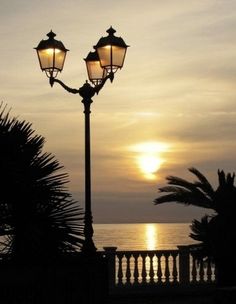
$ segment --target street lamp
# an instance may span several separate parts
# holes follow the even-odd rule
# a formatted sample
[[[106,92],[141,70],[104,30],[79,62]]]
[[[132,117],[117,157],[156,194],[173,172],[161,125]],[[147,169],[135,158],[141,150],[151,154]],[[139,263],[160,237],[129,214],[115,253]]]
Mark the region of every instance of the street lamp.
[[[83,86],[78,89],[71,88],[64,84],[61,80],[57,79],[58,72],[62,72],[68,48],[67,50],[62,42],[55,39],[56,34],[51,31],[51,32],[47,34],[48,38],[47,40],[42,40],[35,49],[36,49],[41,70],[45,72],[49,80],[50,85],[53,86],[55,82],[59,83],[62,87],[70,93],[79,94],[82,98],[82,103],[84,104],[85,124],[85,206],[84,229],[84,234],[85,238],[82,248],[82,252],[89,254],[94,253],[96,250],[93,240],[93,220],[91,206],[91,167],[90,144],[90,106],[92,102],[92,97],[100,91],[108,79],[112,82],[114,78],[114,73],[123,67],[127,46],[123,39],[114,35],[116,31],[111,27],[107,30],[108,36],[102,37],[94,47],[95,51],[89,53],[85,59],[89,81],[93,84],[91,85],[86,81]]]

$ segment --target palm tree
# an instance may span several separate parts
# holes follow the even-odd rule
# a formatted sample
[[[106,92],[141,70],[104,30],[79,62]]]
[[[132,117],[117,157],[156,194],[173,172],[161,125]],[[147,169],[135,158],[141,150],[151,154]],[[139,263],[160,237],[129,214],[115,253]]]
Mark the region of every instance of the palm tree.
[[[236,269],[236,263],[232,248],[236,242],[235,222],[236,202],[236,188],[234,185],[235,174],[228,173],[218,170],[218,180],[219,184],[215,191],[204,175],[194,167],[188,170],[198,178],[195,182],[190,182],[178,177],[172,176],[167,177],[168,185],[160,188],[159,191],[162,195],[155,199],[154,203],[157,205],[159,204],[173,202],[185,205],[190,205],[212,210],[213,214],[204,216],[200,221],[194,219],[191,226],[192,233],[189,236],[200,242],[201,252],[203,256],[214,258],[218,271],[218,276],[219,284],[224,285],[230,285],[236,283],[235,273]]]
[[[10,118],[9,112],[6,112],[6,108],[1,105],[0,120],[0,222],[0,236],[4,237],[4,242],[3,250],[13,259],[21,262],[38,261],[44,261],[56,258],[68,252],[79,250],[83,242],[83,213],[77,202],[73,200],[66,187],[68,180],[68,174],[59,171],[63,168],[51,153],[46,153],[42,151],[45,140],[42,136],[36,135],[31,124],[25,121],[20,121],[16,118]]]

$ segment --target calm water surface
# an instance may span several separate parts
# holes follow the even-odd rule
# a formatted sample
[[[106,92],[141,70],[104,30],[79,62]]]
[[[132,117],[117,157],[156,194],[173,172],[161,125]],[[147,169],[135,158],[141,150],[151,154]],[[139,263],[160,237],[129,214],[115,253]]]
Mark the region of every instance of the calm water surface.
[[[190,223],[161,223],[159,224],[146,223],[142,224],[94,224],[94,241],[96,246],[98,250],[102,250],[103,247],[108,246],[114,246],[118,247],[118,250],[147,250],[170,249],[175,249],[179,245],[186,245],[196,243],[189,237],[190,229]]]

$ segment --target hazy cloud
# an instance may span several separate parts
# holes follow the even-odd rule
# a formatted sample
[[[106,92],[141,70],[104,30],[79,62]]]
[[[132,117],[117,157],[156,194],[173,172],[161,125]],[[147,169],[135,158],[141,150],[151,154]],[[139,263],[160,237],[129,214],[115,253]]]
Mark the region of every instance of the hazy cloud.
[[[236,79],[236,45],[235,41],[236,29],[236,2],[232,0],[165,0],[147,0],[111,1],[79,0],[58,1],[34,0],[10,1],[2,0],[0,14],[0,34],[1,40],[0,63],[0,79],[1,85],[0,98],[12,108],[12,114],[33,123],[33,127],[46,138],[45,150],[54,153],[64,165],[70,176],[70,188],[83,202],[84,172],[84,122],[83,107],[79,96],[69,94],[56,84],[51,88],[46,77],[40,70],[34,48],[41,39],[46,39],[46,35],[52,28],[70,51],[67,57],[64,70],[58,77],[71,87],[79,88],[87,78],[85,65],[83,59],[93,47],[101,36],[105,36],[107,27],[113,25],[129,46],[124,68],[116,74],[112,85],[108,82],[99,95],[94,97],[91,116],[93,190],[95,217],[97,221],[187,221],[199,212],[169,206],[153,207],[151,202],[156,194],[157,185],[165,184],[165,175],[174,174],[189,178],[187,167],[194,165],[208,175],[211,181],[215,183],[215,175],[218,168],[236,171],[235,159],[236,99],[235,83]],[[134,156],[126,147],[148,141],[170,143],[171,149],[164,154],[166,161],[156,174],[156,179],[152,181],[145,179],[135,163]]]

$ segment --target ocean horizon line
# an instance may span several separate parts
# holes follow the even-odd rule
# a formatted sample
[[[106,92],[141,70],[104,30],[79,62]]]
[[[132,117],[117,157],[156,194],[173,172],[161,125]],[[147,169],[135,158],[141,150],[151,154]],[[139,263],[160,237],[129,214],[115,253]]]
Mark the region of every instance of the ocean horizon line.
[[[147,222],[141,221],[139,222],[95,222],[92,224],[191,224],[191,222],[185,221],[187,222],[181,221],[170,221],[172,222],[164,221],[155,222],[151,221],[153,222]]]

